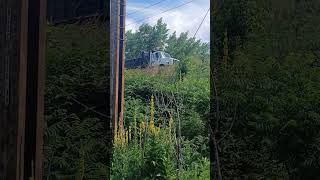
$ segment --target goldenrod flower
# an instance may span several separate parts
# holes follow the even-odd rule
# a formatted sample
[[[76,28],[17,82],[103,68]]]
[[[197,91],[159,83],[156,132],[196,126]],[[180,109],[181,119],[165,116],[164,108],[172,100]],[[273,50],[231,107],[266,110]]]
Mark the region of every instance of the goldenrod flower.
[[[129,130],[125,131],[125,144],[127,145],[129,141],[129,132],[128,131]]]
[[[152,94],[151,98],[150,107],[150,122],[153,121],[154,121],[154,114],[155,110],[154,103],[154,97]]]
[[[131,141],[132,137],[132,136],[131,132],[132,134],[131,126],[129,126],[129,130],[128,137],[129,138],[128,141]]]

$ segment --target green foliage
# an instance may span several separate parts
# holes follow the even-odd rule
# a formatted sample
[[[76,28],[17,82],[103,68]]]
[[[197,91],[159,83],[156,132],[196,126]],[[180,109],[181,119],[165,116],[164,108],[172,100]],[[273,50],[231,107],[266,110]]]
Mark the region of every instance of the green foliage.
[[[163,23],[162,19],[159,19],[156,25],[152,27],[148,24],[145,24],[141,25],[136,33],[131,32],[133,31],[128,31],[126,34],[127,39],[126,44],[126,48],[127,56],[126,56],[128,59],[135,58],[139,55],[140,51],[149,51],[157,49],[162,50],[164,49],[169,30],[167,28],[167,24]]]
[[[178,77],[176,81],[172,82],[170,77],[154,76],[150,76],[148,72],[144,71],[126,71],[125,76],[126,79],[125,84],[125,97],[127,105],[126,108],[126,123],[131,124],[133,117],[135,107],[142,113],[146,113],[145,108],[149,101],[149,97],[153,94],[156,95],[156,99],[162,99],[162,95],[167,102],[174,96],[182,101],[181,106],[182,130],[183,135],[191,139],[195,136],[200,134],[206,137],[207,131],[206,127],[209,110],[209,64],[203,64],[201,60],[197,58],[193,58],[186,65],[189,70],[185,77],[185,81],[179,82]],[[159,106],[156,110],[156,116],[161,117],[164,109],[160,103]],[[172,102],[168,110],[175,109]],[[173,71],[171,76],[180,76]]]
[[[319,76],[320,71],[317,65],[319,58],[318,51],[320,42],[318,37],[319,23],[314,23],[315,19],[319,20],[319,13],[320,5],[318,1],[296,1],[292,0],[278,1],[269,0],[263,2],[251,1],[224,1],[223,5],[214,10],[215,27],[213,31],[213,39],[214,57],[212,61],[215,65],[213,74],[216,80],[220,106],[220,126],[218,138],[221,158],[222,173],[225,179],[233,179],[237,177],[241,179],[320,179],[319,171],[320,167],[316,162],[320,159],[313,155],[319,153],[318,133],[319,123]],[[226,30],[228,34],[228,49],[231,53],[231,61],[225,65],[221,65],[223,50],[223,34]],[[217,100],[214,96],[213,103]]]
[[[209,159],[205,158],[203,158],[195,162],[191,162],[191,163],[188,169],[184,170],[181,175],[181,179],[188,179],[199,180],[210,179],[210,163]]]
[[[143,116],[139,113],[146,114],[150,113],[148,109],[151,94],[155,96],[155,123],[161,127],[167,126],[168,122],[167,118],[164,114],[165,110],[173,113],[174,119],[177,118],[176,109],[172,101],[170,105],[170,99],[176,98],[181,104],[180,119],[181,117],[182,134],[186,139],[183,143],[183,170],[180,174],[181,179],[209,179],[209,162],[207,158],[209,157],[208,136],[206,126],[209,109],[209,65],[197,58],[191,58],[186,64],[189,71],[185,76],[185,80],[181,82],[178,80],[171,83],[171,78],[164,75],[159,74],[152,76],[148,70],[127,70],[125,73],[125,99],[126,103],[125,120],[127,127],[134,124],[134,114],[136,114],[136,122],[141,122]],[[168,135],[162,130],[159,137],[149,137],[145,144],[144,150],[141,150],[140,146],[133,144],[126,147],[116,147],[113,154],[112,173],[113,179],[176,179],[176,171],[177,163],[175,142],[168,142]],[[175,76],[176,69],[171,69],[172,76]],[[164,108],[162,98],[168,107]],[[177,125],[177,121],[173,124]]]
[[[180,60],[183,60],[189,56],[196,55],[200,56],[202,60],[207,59],[209,54],[209,44],[201,42],[201,40],[197,40],[194,38],[190,38],[188,32],[181,33],[178,38],[175,32],[169,36],[169,29],[167,28],[167,24],[163,22],[161,17],[157,22],[156,26],[151,26],[148,24],[144,24],[140,26],[137,32],[128,31],[126,34],[127,39],[126,44],[126,58],[129,59],[135,58],[139,55],[140,51],[163,50],[167,52],[172,56]]]
[[[103,25],[99,24],[87,23],[89,24],[75,25],[49,26],[47,34],[47,58],[46,70],[47,74],[45,96],[45,113],[44,160],[44,179],[107,179],[110,172],[108,167],[110,162],[110,147],[108,147],[108,135],[103,121],[100,121],[103,117],[91,111],[87,111],[90,106],[99,105],[95,110],[104,113],[106,104],[100,100],[106,98],[105,87],[108,80],[105,74],[105,69],[107,65],[105,60],[108,55],[105,50],[107,47],[101,39],[108,37],[106,29]],[[80,105],[77,101],[84,103],[87,107]]]
[[[307,168],[310,174],[315,175],[319,167],[315,164],[305,166],[306,160],[315,158],[310,154],[310,149],[313,149],[313,154],[319,151],[311,147],[317,147],[317,139],[319,138],[317,117],[319,112],[319,79],[320,72],[318,68],[312,66],[312,62],[316,58],[309,55],[292,54],[288,56],[281,62],[271,58],[264,61],[255,61],[246,55],[240,54],[234,60],[234,64],[220,69],[219,74],[218,88],[220,91],[222,117],[226,120],[221,122],[226,130],[231,126],[231,121],[236,121],[233,126],[232,136],[228,138],[244,139],[248,138],[245,142],[246,146],[252,145],[256,147],[251,152],[260,152],[270,156],[269,161],[275,161],[294,171],[289,173],[291,177],[300,177]],[[257,160],[252,162],[254,166],[259,167],[260,161],[258,157]],[[226,148],[233,144],[221,144],[222,148]],[[249,137],[254,135],[254,139]],[[265,147],[267,151],[263,150]]]
[[[148,146],[147,144],[146,151],[144,157],[144,164],[142,168],[142,177],[149,179],[166,179],[167,175],[164,159],[167,155],[166,154],[165,148],[162,143],[162,142],[155,138],[156,137],[152,137],[147,141],[149,141]]]
[[[142,155],[142,151],[141,151],[139,146],[135,145],[132,145],[132,146],[124,148],[114,148],[113,153],[113,159],[111,175],[112,173],[112,179],[129,179],[136,180],[140,179],[141,175],[141,169],[143,164]]]
[[[147,180],[152,179],[176,179],[176,170],[177,164],[175,135],[170,133],[168,127],[162,126],[159,134],[155,135],[149,134],[142,140],[143,144],[140,142],[134,140],[130,141],[128,145],[124,146],[115,146],[114,148],[112,168],[112,179],[143,179]],[[209,178],[209,173],[208,148],[208,138],[204,138],[200,136],[191,141],[187,140],[183,142],[182,157],[183,155],[183,168],[180,174],[180,179],[205,179]]]
[[[110,172],[110,164],[111,148],[109,139],[112,134],[107,134],[103,113],[107,114],[108,102],[102,101],[107,95],[105,90],[110,78],[105,75],[106,61],[108,54],[104,50],[108,48],[101,39],[108,37],[104,28],[97,24],[77,25],[68,25],[48,27],[47,70],[45,108],[45,138],[44,151],[45,155],[44,170],[44,179],[107,179]],[[186,165],[181,175],[187,179],[199,170],[209,166],[204,157],[208,158],[207,134],[205,128],[209,110],[209,77],[207,45],[199,43],[202,47],[202,55],[194,50],[184,62],[184,68],[186,68],[185,79],[181,82],[177,76],[178,68],[165,74],[163,68],[155,77],[144,71],[125,71],[125,96],[126,100],[125,109],[125,126],[133,125],[142,121],[144,115],[149,113],[149,99],[152,94],[156,95],[155,118],[155,125],[162,127],[168,125],[166,113],[172,112],[173,118],[177,117],[176,108],[169,98],[175,97],[181,105],[180,117],[182,122],[183,135],[185,139],[186,147],[193,146],[191,149],[184,148],[186,160],[193,165]],[[176,178],[176,146],[173,142],[174,136],[171,143],[167,141],[169,137],[167,131],[159,135],[159,138],[149,137],[142,150],[137,141],[126,148],[114,147],[113,154],[112,175],[114,179],[148,179],[152,178],[163,179]],[[141,49],[166,48],[168,36],[165,24],[160,19],[155,27],[144,25],[139,36],[133,33],[131,38],[143,45],[136,50],[134,46],[128,47],[128,51],[133,52]],[[187,46],[197,43],[188,38],[183,40],[183,34],[178,43],[185,43],[184,51],[181,56],[187,56]],[[205,169],[199,177],[209,177]],[[159,102],[162,93],[164,104]],[[127,36],[130,44],[130,31]],[[165,104],[169,104],[167,108],[163,108]],[[206,152],[204,156],[200,156],[202,152]],[[89,109],[102,113],[101,115]],[[172,133],[176,131],[173,127]]]
[[[159,136],[151,136],[143,137],[143,145],[139,144],[139,141],[132,141],[128,146],[122,147],[115,147],[113,156],[112,171],[112,179],[176,179],[177,173],[177,120],[179,116],[181,122],[182,142],[182,169],[179,175],[181,179],[209,179],[209,161],[208,132],[206,128],[209,110],[209,45],[188,37],[188,33],[182,33],[178,38],[175,33],[168,35],[168,30],[165,23],[160,19],[157,24],[153,27],[147,24],[142,25],[137,32],[127,32],[127,58],[135,57],[140,50],[150,50],[155,49],[160,46],[174,57],[183,60],[176,66],[165,68],[157,68],[129,70],[125,70],[125,125],[133,127],[136,121],[138,124],[144,120],[144,116],[150,113],[149,108],[150,98],[153,94],[155,105],[154,118],[155,124],[161,128]],[[169,133],[169,119],[168,112],[172,115],[174,122],[170,135]],[[154,42],[158,42],[157,46]]]

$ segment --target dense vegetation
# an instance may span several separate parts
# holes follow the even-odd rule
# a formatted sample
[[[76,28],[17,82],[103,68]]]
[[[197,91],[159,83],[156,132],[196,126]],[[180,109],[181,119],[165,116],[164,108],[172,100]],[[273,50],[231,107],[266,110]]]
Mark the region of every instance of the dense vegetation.
[[[225,0],[212,4],[212,38],[212,51],[211,66],[212,80],[211,85],[212,114],[211,119],[212,139],[211,143],[212,151],[219,154],[212,153],[211,159],[212,165],[212,172],[215,178],[223,177],[223,179],[320,179],[319,152],[320,154],[320,135],[319,131],[320,125],[320,71],[319,67],[320,47],[320,2],[315,0],[308,1],[304,0],[286,0],[282,1],[270,0],[265,1],[247,0]],[[217,163],[218,156],[221,160]]]
[[[57,179],[74,179],[78,180],[87,179],[109,179],[109,173],[111,150],[110,146],[111,132],[107,125],[110,120],[106,117],[109,107],[108,99],[109,77],[107,73],[108,64],[106,60],[108,59],[108,32],[104,24],[90,22],[83,24],[79,24],[52,26],[48,26],[47,39],[47,72],[45,98],[45,121],[44,152],[44,179],[52,180]]]
[[[185,33],[174,41],[175,35],[161,41],[174,43],[178,41],[193,49],[198,48],[203,50],[191,53],[186,50],[184,55],[171,44],[171,50],[167,49],[174,57],[179,56],[183,62],[182,65],[166,69],[136,70],[126,71],[125,92],[125,128],[129,130],[130,125],[132,129],[129,139],[129,134],[117,133],[114,144],[112,173],[113,179],[139,179],[157,176],[158,178],[175,179],[177,175],[176,170],[179,161],[181,170],[178,175],[183,179],[209,179],[209,163],[208,132],[206,126],[209,110],[209,66],[208,45],[187,37]],[[108,126],[108,98],[109,78],[107,73],[108,63],[107,41],[100,41],[108,36],[108,32],[102,24],[94,22],[86,24],[78,24],[54,26],[49,26],[47,34],[47,70],[45,108],[46,117],[44,155],[44,179],[109,179],[111,148],[110,143],[112,138]],[[177,142],[181,140],[180,161],[177,160]],[[177,135],[178,119],[181,123],[181,136]],[[138,135],[141,132],[147,135],[141,141]],[[140,131],[141,122],[145,122],[146,126]],[[167,26],[159,20],[158,26]],[[169,129],[169,117],[171,117],[171,121]],[[151,104],[151,97],[155,98]],[[157,133],[151,129],[156,129]]]
[[[193,38],[189,38],[188,33],[182,33],[178,38],[175,33],[169,35],[165,22],[164,24],[161,18],[155,26],[151,26],[147,24],[143,24],[137,32],[127,32],[128,39],[126,48],[129,56],[134,57],[138,54],[140,50],[147,50],[159,49],[169,53],[174,57],[182,60],[177,66],[130,70],[125,70],[125,128],[119,127],[115,136],[114,150],[112,166],[112,177],[115,179],[178,179],[209,179],[210,172],[208,135],[209,91],[209,45]]]
[[[176,33],[169,35],[166,26],[160,19],[155,27],[147,24],[142,25],[137,32],[127,32],[127,58],[136,57],[140,50],[163,49],[182,61],[180,65],[171,69],[134,70],[126,71],[125,92],[125,128],[114,136],[115,142],[112,171],[113,178],[139,179],[156,177],[169,179],[177,176],[176,170],[179,164],[181,169],[178,175],[183,179],[208,179],[208,171],[209,143],[213,153],[210,154],[212,178],[235,179],[320,179],[319,152],[320,136],[319,132],[320,124],[320,71],[319,67],[320,51],[320,2],[316,0],[269,0],[265,1],[249,0],[225,0],[212,2],[211,67],[211,98],[209,93],[208,45],[189,37],[186,32],[177,37]],[[44,179],[108,179],[110,163],[110,142],[111,136],[108,132],[105,114],[108,109],[107,93],[109,78],[106,74],[108,45],[100,40],[109,36],[106,27],[96,24],[49,27],[48,36],[47,61],[46,106]],[[179,121],[181,125],[181,152],[179,148]],[[206,122],[210,117],[210,130]],[[211,116],[209,107],[211,99]],[[212,135],[209,142],[208,133]]]

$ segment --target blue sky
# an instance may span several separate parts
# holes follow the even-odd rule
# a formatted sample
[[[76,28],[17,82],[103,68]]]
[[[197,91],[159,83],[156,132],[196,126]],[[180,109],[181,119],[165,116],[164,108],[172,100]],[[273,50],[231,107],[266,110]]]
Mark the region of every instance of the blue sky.
[[[142,23],[148,23],[154,25],[158,19],[162,17],[164,21],[168,26],[170,30],[169,33],[176,31],[178,35],[179,33],[189,31],[190,36],[193,36],[201,22],[210,5],[210,0],[194,0],[190,3],[186,5],[162,14],[159,13],[191,1],[192,0],[131,0],[127,0],[127,13],[128,15],[126,21],[127,27],[126,25],[127,30],[131,30],[135,31]],[[200,39],[208,43],[210,39],[210,15],[208,14],[198,33],[197,34],[196,38]],[[161,3],[149,8],[144,8],[150,5],[161,1]],[[136,22],[149,16],[150,18],[140,22]]]

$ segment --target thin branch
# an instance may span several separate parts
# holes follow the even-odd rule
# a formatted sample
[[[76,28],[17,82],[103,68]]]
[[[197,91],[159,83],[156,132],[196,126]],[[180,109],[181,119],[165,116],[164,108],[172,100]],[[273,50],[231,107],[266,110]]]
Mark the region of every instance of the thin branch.
[[[180,173],[182,168],[181,165],[182,154],[181,153],[181,121],[179,113],[180,107],[180,106],[177,101],[175,96],[174,96],[172,92],[173,99],[175,103],[176,107],[177,114],[178,124],[178,162],[177,166],[178,164],[177,179],[181,178],[180,177]]]
[[[212,83],[214,91],[216,106],[216,117],[215,128],[213,132],[210,133],[212,133],[212,139],[214,148],[214,152],[216,163],[218,180],[222,180],[221,168],[220,163],[219,157],[218,146],[216,139],[216,135],[218,134],[220,117],[220,111],[219,107],[218,94],[215,79],[216,78],[212,77]],[[212,131],[212,128],[210,123],[210,130]]]
[[[68,97],[69,98],[86,109],[87,110],[89,110],[103,117],[108,118],[110,117],[108,116],[107,115],[102,113],[95,110],[94,111],[94,107],[90,107],[79,101],[73,97],[71,96],[73,95],[67,95]],[[67,93],[59,87],[57,87],[59,90],[65,93]]]
[[[236,119],[236,115],[237,105],[235,105],[234,113],[233,120],[229,128],[225,134],[221,137],[217,143],[219,144],[231,131],[234,125]]]

